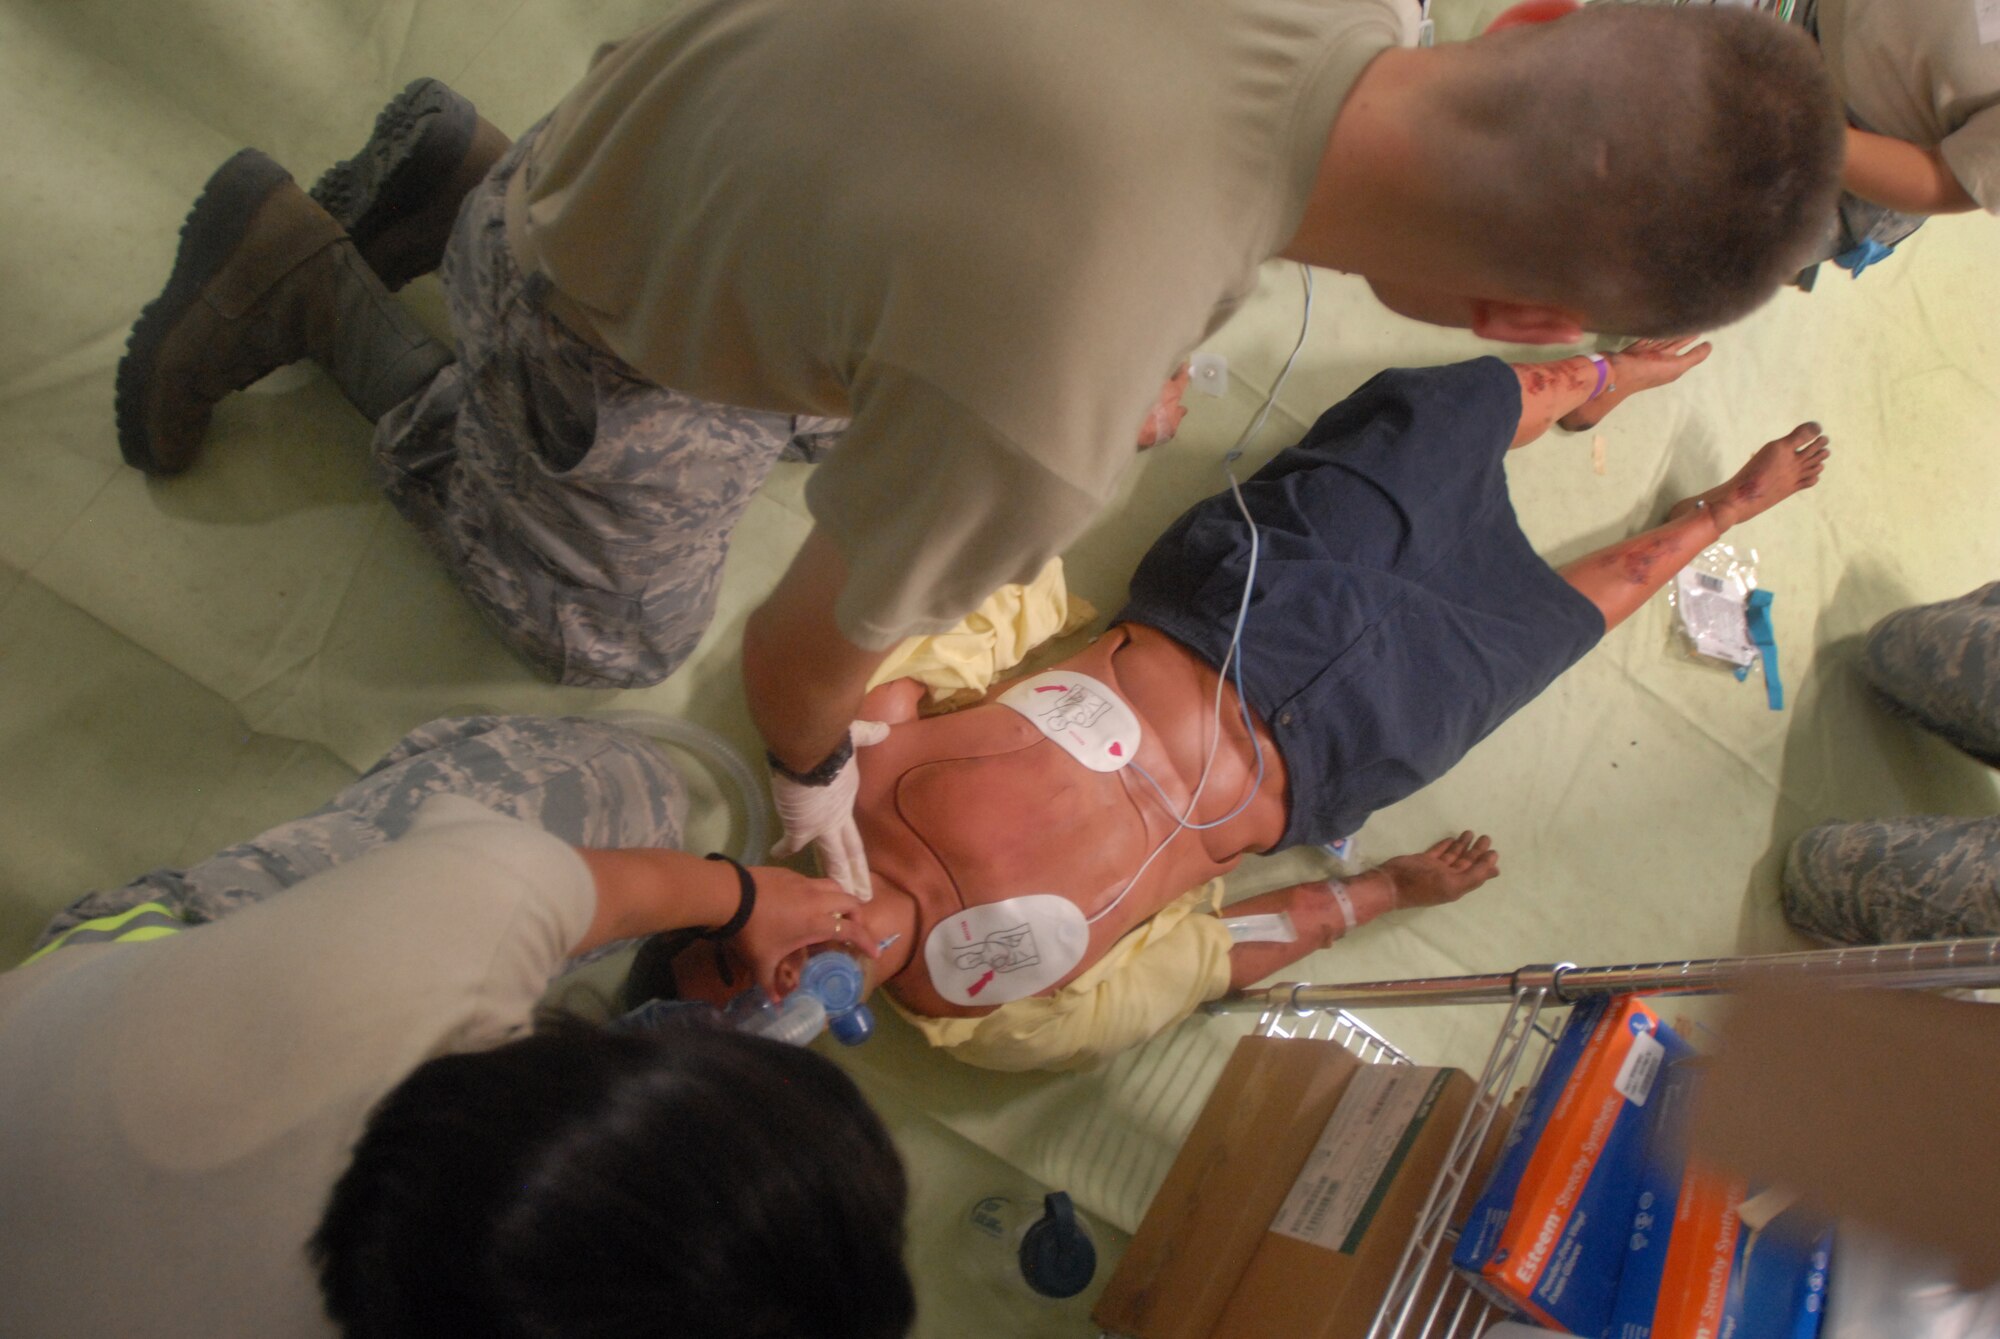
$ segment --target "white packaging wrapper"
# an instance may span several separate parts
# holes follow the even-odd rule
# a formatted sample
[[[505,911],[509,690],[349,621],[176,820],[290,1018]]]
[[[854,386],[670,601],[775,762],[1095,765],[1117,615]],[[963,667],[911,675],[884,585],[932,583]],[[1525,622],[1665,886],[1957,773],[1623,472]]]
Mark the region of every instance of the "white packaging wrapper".
[[[1675,611],[1674,627],[1684,649],[1694,656],[1735,667],[1750,666],[1758,660],[1758,653],[1748,634],[1746,606],[1750,592],[1757,588],[1755,551],[1742,555],[1729,543],[1719,542],[1708,547],[1676,575],[1667,595]]]

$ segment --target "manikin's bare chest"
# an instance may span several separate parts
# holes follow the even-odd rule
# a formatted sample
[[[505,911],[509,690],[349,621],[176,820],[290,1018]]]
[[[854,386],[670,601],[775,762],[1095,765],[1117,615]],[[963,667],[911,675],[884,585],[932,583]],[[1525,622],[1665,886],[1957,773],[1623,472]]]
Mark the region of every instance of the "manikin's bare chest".
[[[886,742],[863,751],[857,819],[875,876],[909,892],[917,903],[919,950],[888,987],[907,1006],[931,1015],[983,1014],[995,995],[1011,998],[1052,988],[1087,968],[1116,940],[1178,895],[1234,865],[1234,857],[1218,861],[1197,834],[1183,831],[1146,863],[1175,827],[1170,811],[1136,770],[1151,770],[1178,802],[1185,793],[1178,773],[1125,693],[1113,655],[1124,641],[1116,631],[1061,667],[1066,673],[1029,681],[1048,696],[1023,700],[1019,709],[996,702],[895,728]],[[1131,745],[1134,736],[1113,728],[1113,707],[1134,712],[1139,732],[1132,755],[1113,768],[1099,752]],[[1105,691],[1117,697],[1115,705],[1094,700]],[[1074,913],[1040,899],[1066,902]]]

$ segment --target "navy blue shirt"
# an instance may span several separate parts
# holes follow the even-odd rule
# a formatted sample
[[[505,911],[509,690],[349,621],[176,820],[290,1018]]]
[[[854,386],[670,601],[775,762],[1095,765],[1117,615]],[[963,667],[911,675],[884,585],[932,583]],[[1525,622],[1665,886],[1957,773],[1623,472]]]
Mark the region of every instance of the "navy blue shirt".
[[[1281,453],[1241,487],[1262,544],[1241,650],[1244,694],[1278,741],[1289,776],[1289,822],[1279,847],[1332,841],[1356,831],[1370,814],[1426,786],[1593,647],[1605,631],[1600,611],[1534,553],[1512,510],[1502,465],[1522,413],[1519,381],[1506,362],[1485,358],[1446,367],[1384,371],[1320,417],[1301,442]],[[1227,491],[1198,504],[1176,521],[1141,561],[1119,620],[1155,626],[1219,667],[1227,651],[1250,560],[1250,532]]]

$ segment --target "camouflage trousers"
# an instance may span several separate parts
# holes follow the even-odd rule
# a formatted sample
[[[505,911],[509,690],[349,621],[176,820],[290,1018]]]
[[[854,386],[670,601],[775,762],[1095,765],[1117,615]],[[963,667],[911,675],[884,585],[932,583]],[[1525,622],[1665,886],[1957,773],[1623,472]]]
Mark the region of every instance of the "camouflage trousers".
[[[1796,929],[1837,944],[1879,944],[2000,935],[2000,817],[1969,818],[1937,815],[1917,815],[1875,820],[1822,823],[1799,836],[1789,851],[1782,879],[1782,907]]]
[[[287,822],[185,869],[158,869],[115,891],[92,893],[59,912],[37,942],[38,949],[84,922],[104,920],[149,904],[177,923],[203,924],[262,899],[404,835],[424,801],[440,793],[460,795],[545,830],[572,844],[593,847],[678,846],[688,806],[684,782],[661,750],[641,735],[618,726],[570,718],[479,716],[434,721],[412,732],[361,777],[312,815]]]
[[[663,680],[691,653],[712,618],[730,534],[775,461],[795,439],[806,455],[838,430],[840,421],[749,410],[706,402],[657,385],[569,331],[546,310],[547,280],[522,274],[506,242],[505,188],[538,130],[523,135],[463,204],[440,270],[457,346],[457,360],[378,422],[373,449],[378,481],[506,642],[544,674],[572,686],[629,687]]]

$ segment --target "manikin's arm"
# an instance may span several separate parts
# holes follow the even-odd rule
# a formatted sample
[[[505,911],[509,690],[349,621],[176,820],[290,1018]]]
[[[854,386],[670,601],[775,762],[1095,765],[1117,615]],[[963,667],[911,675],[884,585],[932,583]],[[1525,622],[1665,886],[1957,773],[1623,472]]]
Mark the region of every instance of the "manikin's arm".
[[[669,849],[643,848],[608,850],[577,848],[595,882],[597,901],[590,928],[572,951],[579,954],[615,941],[686,928],[725,926],[738,912],[743,892],[735,869],[728,863]],[[858,903],[833,880],[810,878],[782,868],[760,867],[748,871],[756,887],[755,905],[747,922],[732,943],[752,965],[761,984],[770,987],[779,964],[793,951],[828,941],[843,942],[869,958],[876,955],[875,940],[852,914]]]
[[[1855,196],[1906,213],[1924,215],[1969,212],[1979,207],[1954,174],[1939,148],[1927,149],[1908,142],[1850,127],[1847,131],[1843,186]]]
[[[1229,905],[1225,918],[1282,913],[1290,915],[1299,937],[1294,943],[1256,942],[1237,944],[1230,949],[1231,990],[1244,990],[1285,970],[1298,961],[1333,944],[1346,933],[1345,918],[1326,881],[1319,881],[1281,889]],[[1392,883],[1380,870],[1372,870],[1343,882],[1354,908],[1357,928],[1399,907]]]
[[[1325,880],[1296,885],[1230,905],[1224,917],[1288,913],[1298,934],[1293,943],[1262,942],[1238,944],[1230,949],[1231,990],[1244,990],[1332,944],[1346,933],[1395,909],[1451,903],[1499,874],[1498,856],[1488,837],[1467,831],[1437,843],[1422,853],[1397,857],[1342,882],[1354,912],[1354,925],[1350,928],[1343,908]]]

